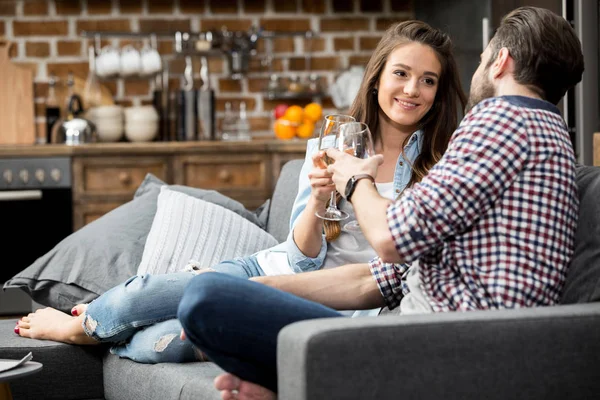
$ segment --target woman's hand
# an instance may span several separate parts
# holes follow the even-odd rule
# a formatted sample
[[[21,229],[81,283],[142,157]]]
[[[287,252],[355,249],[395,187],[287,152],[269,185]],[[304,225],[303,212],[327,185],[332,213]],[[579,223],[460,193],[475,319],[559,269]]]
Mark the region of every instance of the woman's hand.
[[[314,167],[308,175],[311,187],[311,194],[314,199],[323,204],[330,199],[332,193],[335,189],[332,179],[332,174],[327,171],[327,166],[323,160],[325,153],[320,151],[312,156],[313,165]]]

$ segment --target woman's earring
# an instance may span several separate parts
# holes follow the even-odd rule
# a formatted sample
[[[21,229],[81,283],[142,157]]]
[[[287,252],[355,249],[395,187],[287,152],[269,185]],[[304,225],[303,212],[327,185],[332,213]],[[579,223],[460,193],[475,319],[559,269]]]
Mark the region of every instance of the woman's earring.
[[[373,88],[372,92],[374,96],[377,96],[378,92],[377,88]]]

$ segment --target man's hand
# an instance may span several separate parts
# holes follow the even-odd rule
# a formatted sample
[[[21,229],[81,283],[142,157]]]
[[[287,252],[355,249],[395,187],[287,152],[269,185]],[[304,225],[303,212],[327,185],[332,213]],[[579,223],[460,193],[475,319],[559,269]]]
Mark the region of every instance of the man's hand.
[[[359,174],[368,174],[376,178],[378,168],[383,162],[383,155],[376,155],[365,159],[361,159],[345,153],[333,148],[329,148],[326,152],[329,157],[336,161],[327,167],[327,171],[333,175],[332,178],[338,192],[343,194],[347,183],[352,176]]]

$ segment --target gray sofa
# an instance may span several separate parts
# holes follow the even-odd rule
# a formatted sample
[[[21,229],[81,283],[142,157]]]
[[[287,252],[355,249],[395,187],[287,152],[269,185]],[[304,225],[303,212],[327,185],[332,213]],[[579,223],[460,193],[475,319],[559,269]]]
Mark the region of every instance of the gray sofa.
[[[581,205],[576,251],[568,277],[561,305],[534,309],[461,313],[400,317],[391,315],[364,319],[326,319],[296,323],[285,328],[279,336],[278,357],[280,399],[380,399],[397,398],[420,399],[576,399],[598,398],[600,391],[600,305],[600,297],[600,168],[580,167],[578,171]],[[0,321],[0,358],[17,358],[33,350],[34,359],[44,364],[43,372],[12,382],[11,387],[15,399],[43,398],[56,399],[219,399],[212,387],[212,380],[221,370],[211,363],[167,364],[140,364],[108,354],[106,348],[73,346],[53,342],[24,339],[12,334],[15,320]],[[295,192],[301,161],[292,161],[284,166],[270,205],[267,230],[279,238],[284,237]]]

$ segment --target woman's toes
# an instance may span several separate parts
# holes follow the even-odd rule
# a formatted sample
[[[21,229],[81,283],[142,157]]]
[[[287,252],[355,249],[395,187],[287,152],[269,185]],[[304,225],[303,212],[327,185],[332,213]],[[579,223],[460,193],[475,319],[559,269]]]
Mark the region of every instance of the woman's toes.
[[[71,309],[71,314],[74,316],[78,316],[83,314],[87,308],[88,304],[78,304]]]

